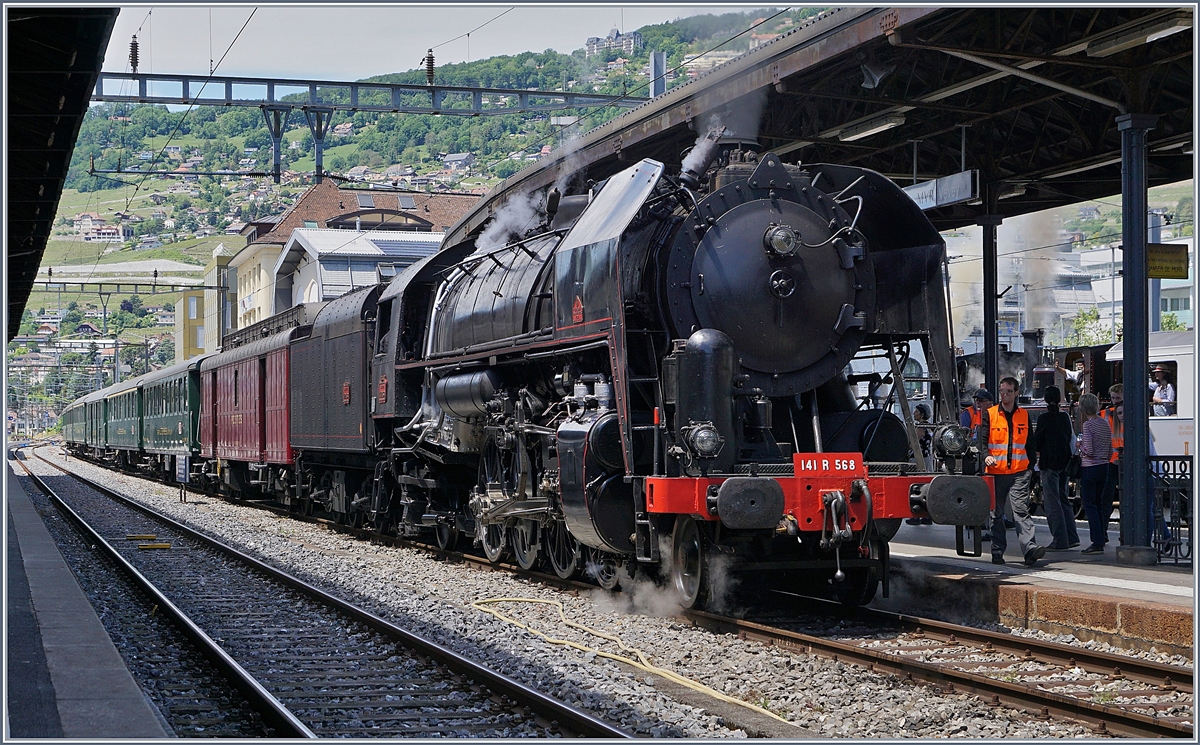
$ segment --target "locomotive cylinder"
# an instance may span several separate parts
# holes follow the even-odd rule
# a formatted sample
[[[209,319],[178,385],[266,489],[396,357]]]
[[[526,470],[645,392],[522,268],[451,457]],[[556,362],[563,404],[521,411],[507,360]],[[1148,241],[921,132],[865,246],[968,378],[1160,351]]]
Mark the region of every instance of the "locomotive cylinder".
[[[439,380],[435,387],[435,400],[442,409],[460,418],[473,418],[487,416],[487,404],[501,387],[495,372],[490,369],[466,374],[448,376]]]
[[[704,470],[715,472],[729,472],[736,459],[736,435],[733,422],[733,384],[738,362],[733,342],[725,333],[715,329],[700,329],[689,336],[678,362],[677,431],[689,430],[695,439],[708,434],[698,428],[709,426],[715,429],[721,443],[717,452],[710,454],[696,443],[688,443],[689,449],[706,460]]]

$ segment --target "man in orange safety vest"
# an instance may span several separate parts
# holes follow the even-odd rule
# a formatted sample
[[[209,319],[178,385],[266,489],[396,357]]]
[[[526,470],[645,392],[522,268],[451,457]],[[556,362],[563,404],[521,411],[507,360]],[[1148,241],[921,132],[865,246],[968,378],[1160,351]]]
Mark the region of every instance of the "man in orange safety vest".
[[[992,563],[1005,564],[1004,553],[1008,546],[1004,518],[1006,504],[1011,510],[1025,565],[1032,567],[1045,555],[1045,547],[1036,545],[1029,503],[1033,463],[1037,453],[1027,447],[1031,429],[1028,412],[1016,404],[1019,382],[1010,376],[1000,380],[998,391],[1000,403],[986,410],[977,431],[977,442],[984,472],[994,478],[996,500],[992,523]]]

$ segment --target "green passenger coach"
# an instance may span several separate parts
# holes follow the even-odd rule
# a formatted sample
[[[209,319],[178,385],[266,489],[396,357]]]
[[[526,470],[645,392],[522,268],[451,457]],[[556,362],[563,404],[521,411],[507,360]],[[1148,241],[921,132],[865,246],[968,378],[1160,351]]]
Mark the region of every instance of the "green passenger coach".
[[[138,380],[134,379],[120,383],[107,389],[107,445],[109,449],[116,450],[119,464],[124,467],[137,462],[138,454],[142,449],[142,408]]]
[[[167,479],[174,478],[175,460],[180,457],[191,457],[199,453],[198,439],[200,402],[199,381],[199,367],[204,355],[148,374],[139,379],[143,409],[142,422],[142,443],[147,465]]]

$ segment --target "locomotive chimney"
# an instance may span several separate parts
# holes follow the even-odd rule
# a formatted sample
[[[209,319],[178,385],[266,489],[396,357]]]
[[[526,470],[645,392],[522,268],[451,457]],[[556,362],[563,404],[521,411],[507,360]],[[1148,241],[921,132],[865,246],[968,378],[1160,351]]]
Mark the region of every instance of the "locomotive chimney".
[[[1041,364],[1044,333],[1043,329],[1022,330],[1023,344],[1023,362],[1025,374],[1025,394],[1030,395],[1034,398],[1041,398],[1040,386],[1035,384],[1035,368]]]
[[[561,193],[557,187],[553,187],[547,194],[545,210],[547,224],[552,224],[559,208]]]
[[[680,182],[689,189],[696,189],[700,184],[705,173],[719,153],[719,142],[725,131],[724,126],[711,130],[696,144],[684,160],[681,171]]]

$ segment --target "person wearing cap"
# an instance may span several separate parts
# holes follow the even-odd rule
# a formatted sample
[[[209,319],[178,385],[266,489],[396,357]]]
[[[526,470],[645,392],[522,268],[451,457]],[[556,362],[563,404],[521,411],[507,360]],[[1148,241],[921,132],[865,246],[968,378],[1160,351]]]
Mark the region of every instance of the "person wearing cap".
[[[968,441],[974,441],[985,410],[992,405],[993,399],[989,391],[983,387],[976,389],[971,405],[960,413],[960,425],[968,431]],[[963,475],[973,475],[978,473],[976,461],[972,458],[965,458],[963,465]]]
[[[1086,380],[1085,373],[1085,364],[1084,360],[1080,359],[1075,361],[1075,370],[1069,370],[1056,363],[1055,368],[1064,375],[1067,380],[1075,384],[1081,392],[1085,389],[1085,384]]]
[[[1149,385],[1152,393],[1153,416],[1174,416],[1176,408],[1176,395],[1175,390],[1170,380],[1170,372],[1168,368],[1160,364],[1153,367],[1154,382]]]
[[[1025,566],[1032,567],[1045,555],[1046,549],[1036,544],[1034,526],[1029,509],[1029,497],[1036,452],[1028,447],[1031,427],[1028,412],[1017,404],[1018,381],[1011,376],[1000,379],[999,390],[1001,402],[984,412],[977,434],[976,442],[985,472],[993,477],[996,500],[992,518],[991,551],[993,564],[1005,564],[1004,552],[1007,547],[1006,527],[1003,518],[1006,506],[1011,509]]]

